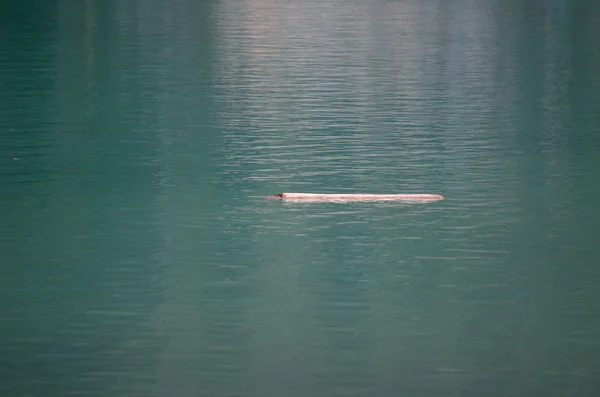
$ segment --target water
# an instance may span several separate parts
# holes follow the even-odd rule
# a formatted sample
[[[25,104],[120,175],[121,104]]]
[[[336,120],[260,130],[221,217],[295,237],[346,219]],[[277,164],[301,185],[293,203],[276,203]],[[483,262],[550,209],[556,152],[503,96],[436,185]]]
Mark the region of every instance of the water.
[[[594,1],[313,1],[76,1],[57,0],[31,3],[5,2],[0,6],[0,390],[1,396],[546,396],[597,396],[600,392],[600,293],[599,240],[600,106],[600,6]],[[428,204],[379,203],[295,204],[267,201],[264,196],[282,191],[313,192],[442,193],[447,200]]]

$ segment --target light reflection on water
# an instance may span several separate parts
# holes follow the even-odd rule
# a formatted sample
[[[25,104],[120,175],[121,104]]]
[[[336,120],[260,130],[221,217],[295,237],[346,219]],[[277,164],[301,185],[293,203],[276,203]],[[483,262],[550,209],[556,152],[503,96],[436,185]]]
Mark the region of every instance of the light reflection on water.
[[[0,142],[0,263],[1,332],[6,342],[0,350],[0,390],[3,395],[228,395],[491,395],[542,394],[546,396],[593,395],[597,388],[597,266],[598,208],[590,198],[597,196],[598,96],[598,52],[592,49],[600,11],[592,6],[584,16],[576,6],[556,7],[489,2],[247,2],[227,1],[198,3],[183,0],[169,2],[83,3],[74,7],[60,0],[58,10],[11,7],[0,68]],[[282,191],[348,193],[440,193],[447,199],[433,203],[295,203],[266,200],[265,196]]]

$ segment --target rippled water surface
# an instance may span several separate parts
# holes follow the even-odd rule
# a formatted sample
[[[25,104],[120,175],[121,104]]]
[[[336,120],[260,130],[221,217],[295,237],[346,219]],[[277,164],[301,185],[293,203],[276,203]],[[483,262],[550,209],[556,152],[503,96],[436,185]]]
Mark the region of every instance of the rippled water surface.
[[[232,0],[10,1],[0,4],[0,391],[1,396],[479,396],[600,396],[600,208],[596,200],[600,193],[600,3],[591,0],[487,1]],[[367,193],[437,193],[447,198],[436,203],[288,203],[264,199],[277,192]]]

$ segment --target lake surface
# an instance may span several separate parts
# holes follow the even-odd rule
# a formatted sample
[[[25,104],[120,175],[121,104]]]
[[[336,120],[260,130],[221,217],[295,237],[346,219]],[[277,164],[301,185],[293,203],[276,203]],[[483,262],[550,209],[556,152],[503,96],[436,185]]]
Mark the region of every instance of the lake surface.
[[[600,396],[600,45],[600,2],[589,0],[325,1],[51,0],[28,2],[7,1],[0,6],[0,396],[58,396],[432,396]],[[436,203],[285,203],[264,199],[266,195],[283,192],[437,193],[447,198]]]

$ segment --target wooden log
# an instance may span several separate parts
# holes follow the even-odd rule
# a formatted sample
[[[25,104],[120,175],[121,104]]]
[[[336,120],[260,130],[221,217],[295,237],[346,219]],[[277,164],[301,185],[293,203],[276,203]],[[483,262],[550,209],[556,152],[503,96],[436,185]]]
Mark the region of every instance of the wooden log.
[[[423,202],[443,200],[443,196],[436,194],[326,194],[304,193],[279,193],[271,196],[267,196],[268,199],[276,199],[286,201],[311,202],[336,202],[359,201],[410,201]]]

